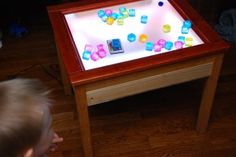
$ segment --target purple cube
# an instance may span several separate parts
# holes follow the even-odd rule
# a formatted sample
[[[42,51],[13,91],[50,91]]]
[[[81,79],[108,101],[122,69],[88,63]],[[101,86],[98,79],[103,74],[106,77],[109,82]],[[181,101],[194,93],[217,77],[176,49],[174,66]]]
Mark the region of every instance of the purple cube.
[[[175,40],[174,45],[176,49],[180,49],[183,48],[184,43],[181,41],[176,41]]]

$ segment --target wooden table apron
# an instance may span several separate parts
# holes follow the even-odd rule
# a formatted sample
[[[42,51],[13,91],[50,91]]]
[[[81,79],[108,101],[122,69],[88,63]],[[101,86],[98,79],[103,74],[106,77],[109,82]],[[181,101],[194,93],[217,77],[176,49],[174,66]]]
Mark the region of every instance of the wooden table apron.
[[[203,18],[199,16],[187,2],[186,0],[172,0],[171,3],[184,18],[192,21],[194,30],[204,42],[204,44],[182,49],[168,53],[153,56],[99,68],[86,71],[83,68],[75,47],[73,40],[65,23],[64,14],[67,13],[86,10],[119,4],[128,3],[136,0],[124,0],[97,2],[90,0],[48,7],[48,11],[53,30],[58,51],[58,55],[64,89],[66,94],[71,94],[71,86],[73,87],[76,103],[81,134],[82,144],[85,157],[92,157],[93,155],[88,108],[89,106],[135,94],[157,89],[176,84],[202,78],[207,78],[205,84],[197,120],[196,129],[200,132],[204,132],[207,127],[214,98],[215,92],[224,54],[230,46],[218,36],[204,20]]]

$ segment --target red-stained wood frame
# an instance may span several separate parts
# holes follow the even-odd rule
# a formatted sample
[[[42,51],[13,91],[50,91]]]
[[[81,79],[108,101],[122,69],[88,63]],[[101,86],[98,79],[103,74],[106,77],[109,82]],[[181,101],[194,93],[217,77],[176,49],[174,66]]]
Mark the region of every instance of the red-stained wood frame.
[[[194,30],[204,42],[204,44],[173,51],[170,53],[166,53],[143,58],[116,64],[90,70],[84,70],[84,69],[79,56],[68,27],[65,20],[64,15],[70,13],[84,11],[99,8],[138,1],[141,0],[105,0],[101,1],[89,0],[85,1],[76,2],[48,7],[48,12],[55,38],[57,49],[58,47],[58,55],[65,91],[67,94],[71,94],[71,87],[73,87],[77,105],[77,109],[79,116],[80,125],[83,149],[85,157],[92,157],[93,155],[92,145],[90,131],[86,90],[87,86],[101,82],[110,79],[126,77],[130,77],[134,74],[160,68],[161,69],[177,65],[188,64],[188,66],[194,65],[199,61],[204,60],[207,58],[212,58],[212,72],[207,79],[203,94],[202,101],[200,106],[198,119],[197,122],[197,130],[203,132],[206,130],[211,110],[218,78],[224,54],[230,46],[225,41],[220,38],[201,16],[190,6],[186,0],[170,0],[170,2],[180,14],[185,19],[191,20]]]
[[[224,49],[228,45],[223,41],[220,38],[204,20],[204,19],[197,14],[185,0],[176,0],[170,1],[177,11],[181,14],[183,18],[192,20],[194,30],[205,43],[205,44],[197,46],[184,49],[178,50],[172,53],[162,54],[158,55],[135,60],[113,65],[95,69],[85,71],[81,63],[71,35],[68,27],[64,18],[64,14],[74,12],[82,11],[114,5],[124,3],[132,2],[138,0],[119,0],[117,1],[109,1],[103,2],[91,3],[87,1],[88,5],[78,2],[67,4],[55,6],[48,7],[49,16],[51,21],[56,40],[57,46],[61,54],[69,77],[72,83],[81,84],[108,78],[111,77],[118,76],[132,72],[141,70],[145,70],[153,67],[160,66],[192,58],[200,57],[205,55],[209,55],[213,53],[217,53],[216,48],[217,50]]]

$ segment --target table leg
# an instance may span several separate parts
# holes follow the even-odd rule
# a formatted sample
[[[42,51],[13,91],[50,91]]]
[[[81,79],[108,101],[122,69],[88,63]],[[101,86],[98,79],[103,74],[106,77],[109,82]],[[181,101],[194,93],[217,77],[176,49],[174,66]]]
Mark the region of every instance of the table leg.
[[[80,132],[82,141],[82,145],[85,157],[93,157],[93,152],[91,138],[90,125],[89,118],[87,101],[86,90],[84,86],[76,86],[74,87],[74,91],[76,102],[77,110],[78,112],[78,116],[80,128]]]
[[[216,56],[215,60],[214,61],[211,75],[207,78],[203,93],[199,111],[198,119],[196,129],[197,127],[197,131],[201,133],[205,132],[207,128],[208,122],[210,115],[213,102],[216,89],[217,83],[219,76],[223,59],[223,54]]]

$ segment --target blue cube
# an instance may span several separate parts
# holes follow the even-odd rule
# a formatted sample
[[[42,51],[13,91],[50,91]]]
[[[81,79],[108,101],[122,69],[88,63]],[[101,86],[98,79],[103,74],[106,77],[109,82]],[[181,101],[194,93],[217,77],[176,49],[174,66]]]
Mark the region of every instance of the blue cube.
[[[111,16],[115,21],[118,17],[118,14],[113,12],[111,15]]]
[[[169,41],[168,40],[165,44],[165,49],[167,50],[171,50],[173,47],[173,42]]]
[[[148,19],[148,16],[144,15],[142,15],[141,18],[141,23],[146,24]]]
[[[119,10],[120,14],[121,14],[126,11],[126,8],[124,7],[120,7]]]
[[[183,36],[179,36],[177,40],[178,41],[182,41],[180,42],[185,43],[185,37]]]
[[[103,22],[106,22],[108,18],[108,16],[106,14],[102,17],[101,18]]]
[[[152,51],[154,46],[155,45],[151,42],[147,42],[146,45],[146,50],[148,51]]]
[[[136,35],[132,33],[130,33],[130,35],[129,33],[127,38],[129,42],[134,42],[136,39]]]
[[[130,17],[134,17],[135,15],[135,9],[129,9],[129,15]]]
[[[99,10],[98,12],[98,16],[101,18],[106,14],[104,10]]]
[[[182,26],[181,30],[182,34],[188,34],[189,32],[189,28],[185,26]]]
[[[90,60],[89,59],[91,55],[91,52],[87,51],[84,51],[83,54],[82,58],[86,60]]]
[[[192,24],[190,20],[187,20],[183,22],[183,26],[188,27],[186,28],[191,28]]]
[[[122,14],[118,14],[117,19],[121,18],[124,19],[124,15]]]

